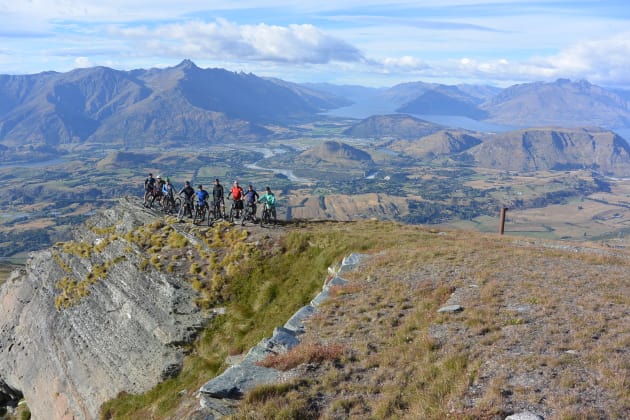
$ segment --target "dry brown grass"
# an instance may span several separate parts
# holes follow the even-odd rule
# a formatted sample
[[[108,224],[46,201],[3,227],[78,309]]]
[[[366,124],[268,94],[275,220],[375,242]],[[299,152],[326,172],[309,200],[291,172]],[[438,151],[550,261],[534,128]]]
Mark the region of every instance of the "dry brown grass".
[[[432,232],[421,228],[399,227],[406,241],[375,250],[370,261],[347,278],[351,283],[335,289],[333,296],[311,319],[304,339],[310,342],[334,343],[344,347],[345,356],[334,363],[304,364],[297,366],[300,380],[290,384],[290,392],[271,396],[262,404],[249,400],[243,404],[236,418],[247,418],[246,413],[257,412],[260,418],[274,414],[266,409],[289,402],[308,408],[313,418],[346,418],[501,419],[511,413],[529,410],[551,419],[590,418],[628,418],[630,414],[630,329],[628,325],[630,294],[630,257],[626,252],[605,250],[597,246],[577,248],[563,243],[529,241],[463,232]],[[436,311],[443,304],[463,305],[465,311],[455,314],[440,314]],[[287,356],[295,365],[300,358]]]
[[[321,363],[325,361],[338,361],[343,357],[345,350],[345,346],[338,344],[306,343],[301,343],[287,352],[268,356],[256,364],[260,366],[286,371],[305,363]]]

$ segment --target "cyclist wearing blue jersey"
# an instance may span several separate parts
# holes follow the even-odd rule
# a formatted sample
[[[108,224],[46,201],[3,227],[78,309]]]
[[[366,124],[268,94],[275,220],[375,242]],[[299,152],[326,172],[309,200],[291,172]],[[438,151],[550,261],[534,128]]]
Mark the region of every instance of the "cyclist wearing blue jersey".
[[[198,185],[198,189],[196,192],[198,203],[197,201],[197,205],[201,206],[202,205],[208,206],[207,201],[209,197],[209,195],[207,191],[202,188],[204,187],[200,184]]]

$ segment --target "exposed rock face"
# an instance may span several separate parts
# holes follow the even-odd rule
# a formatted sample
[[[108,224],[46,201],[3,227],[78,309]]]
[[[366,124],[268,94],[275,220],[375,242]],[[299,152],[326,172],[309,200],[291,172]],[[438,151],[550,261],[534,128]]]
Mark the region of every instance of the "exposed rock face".
[[[0,401],[14,398],[23,394],[35,419],[66,418],[97,418],[101,404],[122,391],[133,393],[146,391],[163,379],[179,371],[184,353],[182,344],[191,340],[208,318],[192,303],[196,293],[183,278],[148,268],[141,270],[142,253],[122,237],[125,233],[146,222],[153,220],[155,216],[122,199],[120,205],[92,219],[75,233],[76,243],[99,244],[103,239],[98,227],[115,226],[117,237],[97,252],[82,256],[61,252],[57,247],[32,254],[26,268],[13,274],[0,290]],[[54,301],[60,294],[59,281],[70,275],[84,278],[108,261],[107,273],[89,287],[89,294],[67,308]]]
[[[587,168],[596,170],[602,173],[619,176],[630,176],[630,148],[626,142],[613,132],[599,129],[591,129],[533,128],[501,133],[486,137],[481,144],[469,150],[474,157],[479,166],[517,171],[560,170],[567,170]]]

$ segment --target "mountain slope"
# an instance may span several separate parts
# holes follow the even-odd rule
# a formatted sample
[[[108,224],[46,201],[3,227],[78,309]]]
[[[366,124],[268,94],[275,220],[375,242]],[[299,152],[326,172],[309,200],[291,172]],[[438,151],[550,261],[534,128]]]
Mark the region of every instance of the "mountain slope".
[[[11,149],[25,146],[34,149],[46,147],[51,148],[84,142],[95,132],[101,121],[129,106],[148,97],[150,92],[141,81],[131,76],[127,73],[101,67],[90,69],[78,69],[65,74],[57,73],[44,73],[39,75],[7,77],[0,79],[3,98],[14,105],[3,113],[0,123],[0,142]]]
[[[428,90],[421,95],[397,109],[398,112],[415,114],[438,115],[450,115],[463,116],[475,119],[482,119],[487,116],[486,112],[479,109],[476,105],[474,98],[463,95],[459,92],[454,92],[455,88],[447,90]]]
[[[137,200],[122,199],[120,207],[95,217],[77,232],[76,240],[34,254],[27,266],[0,286],[0,401],[25,398],[35,418],[211,418],[213,407],[200,407],[197,393],[201,384],[225,370],[300,309],[321,291],[321,282],[337,274],[345,280],[334,285],[327,300],[301,328],[300,344],[287,353],[276,347],[264,366],[288,372],[283,383],[256,388],[245,395],[226,395],[237,417],[336,418],[443,418],[448,417],[501,419],[526,410],[548,418],[624,418],[630,408],[627,390],[627,325],[630,255],[625,247],[546,241],[373,221],[313,223],[301,222],[272,229],[245,228],[223,224],[212,227],[184,225],[142,208]],[[337,262],[354,251],[364,255],[356,271],[341,270]],[[203,322],[202,312],[219,314],[216,322],[207,323],[201,339],[186,345]],[[91,283],[84,289],[66,279],[83,276]],[[160,380],[164,380],[150,392],[135,395]],[[100,409],[102,400],[117,395]]]
[[[416,140],[403,140],[392,142],[386,146],[390,149],[414,157],[424,159],[429,159],[457,154],[467,150],[481,143],[481,135],[473,132],[452,130],[443,130]]]
[[[319,112],[347,103],[338,97],[313,91],[290,83],[264,79],[251,74],[235,73],[220,69],[201,69],[187,59],[177,66],[163,69],[119,71],[103,67],[73,70],[67,73],[45,73],[23,76],[0,76],[0,144],[6,147],[5,155],[12,151],[16,154],[38,151],[52,154],[86,143],[115,143],[127,146],[145,146],[157,144],[185,144],[222,142],[228,139],[235,141],[254,141],[263,139],[271,133],[257,124],[275,123],[312,116]]]
[[[500,133],[484,137],[483,142],[469,151],[474,157],[478,165],[485,167],[517,171],[562,170],[581,168],[590,168],[606,174],[613,174],[619,176],[625,176],[630,175],[630,146],[620,137],[613,132],[597,129],[581,129],[537,128]]]
[[[299,154],[295,159],[300,162],[308,162],[309,165],[318,166],[322,164],[335,165],[343,168],[348,165],[372,163],[371,154],[344,143],[335,141],[326,141]]]
[[[516,126],[548,126],[552,125],[573,127],[580,126],[600,126],[609,128],[624,127],[630,126],[630,103],[627,99],[613,91],[591,84],[586,81],[573,82],[566,79],[560,79],[553,83],[546,83],[540,82],[516,85],[507,88],[490,100],[482,104],[480,108],[488,113],[487,121],[495,123]]]

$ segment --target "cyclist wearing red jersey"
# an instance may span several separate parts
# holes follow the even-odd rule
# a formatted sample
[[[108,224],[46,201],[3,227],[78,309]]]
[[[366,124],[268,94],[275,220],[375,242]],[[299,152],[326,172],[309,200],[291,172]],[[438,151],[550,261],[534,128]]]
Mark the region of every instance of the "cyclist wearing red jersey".
[[[243,189],[238,183],[238,181],[234,181],[234,183],[228,194],[228,200],[231,196],[234,203],[234,207],[236,210],[236,217],[240,217],[241,212],[243,208],[243,203],[242,201],[244,193]]]

